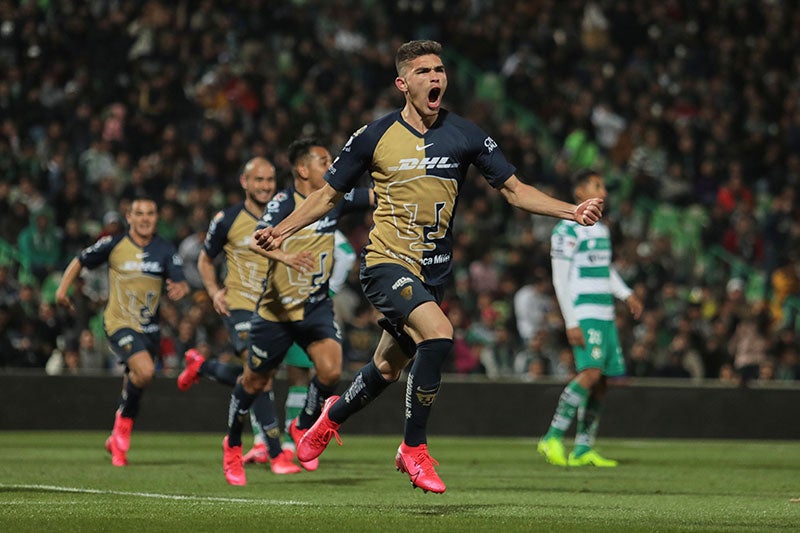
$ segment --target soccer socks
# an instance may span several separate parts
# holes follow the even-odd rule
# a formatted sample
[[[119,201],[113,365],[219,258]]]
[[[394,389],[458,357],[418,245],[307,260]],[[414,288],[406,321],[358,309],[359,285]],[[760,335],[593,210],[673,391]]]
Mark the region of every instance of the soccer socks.
[[[128,378],[121,396],[120,403],[120,409],[122,417],[134,419],[138,413],[140,404],[140,401],[144,391],[145,390],[133,384],[131,380]]]
[[[360,369],[347,390],[342,396],[343,401],[335,403],[327,413],[331,421],[341,424],[350,416],[360,410],[378,396],[393,382],[385,379],[372,360]]]
[[[250,408],[258,394],[248,394],[245,390],[241,383],[237,383],[232,392],[229,406],[228,421],[228,447],[242,446],[242,430],[244,425],[244,421],[248,418]]]
[[[325,400],[335,392],[335,385],[331,386],[325,385],[319,381],[317,375],[310,381],[304,409],[299,413],[297,427],[300,429],[306,429],[310,428],[320,415]]]
[[[290,436],[288,436],[288,428],[292,421],[299,416],[305,405],[306,399],[308,392],[308,387],[296,385],[289,387],[285,404],[285,426],[287,433],[285,445],[290,445],[293,447],[293,442]]]
[[[562,439],[564,434],[568,429],[577,415],[578,410],[586,404],[589,392],[573,379],[561,393],[557,407],[549,429],[544,439],[551,438]]]
[[[237,378],[242,374],[242,366],[227,364],[214,359],[210,359],[203,362],[198,371],[200,375],[232,387],[236,385]]]
[[[602,409],[602,403],[596,396],[592,395],[587,400],[585,407],[578,409],[578,422],[573,453],[575,456],[579,456],[590,450],[594,442],[599,424],[599,420]]]
[[[427,423],[431,409],[440,388],[442,368],[444,361],[451,353],[453,349],[453,339],[433,339],[421,342],[417,346],[417,353],[408,375],[405,405],[405,419],[404,441],[407,446],[414,447],[427,442],[426,435]]]
[[[275,459],[281,452],[280,433],[279,424],[275,413],[273,392],[268,393],[262,392],[257,396],[252,404],[251,409],[252,416],[257,422],[265,441],[270,457]]]

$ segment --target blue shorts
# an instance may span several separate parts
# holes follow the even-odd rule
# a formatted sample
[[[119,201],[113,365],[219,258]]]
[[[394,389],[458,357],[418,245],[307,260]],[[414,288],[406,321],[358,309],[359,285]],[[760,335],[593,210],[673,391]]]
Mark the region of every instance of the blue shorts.
[[[251,319],[253,315],[253,310],[230,310],[230,316],[223,316],[223,321],[229,334],[229,337],[234,350],[235,354],[240,355],[244,353],[248,346],[248,340],[251,327]]]
[[[320,302],[307,305],[304,320],[289,322],[276,322],[266,320],[257,314],[252,315],[249,341],[248,367],[252,370],[259,373],[265,373],[278,367],[283,361],[291,345],[296,342],[303,350],[307,351],[308,346],[314,342],[325,339],[332,338],[341,344],[342,338],[341,333],[334,319],[332,300],[326,298]]]
[[[385,316],[394,322],[405,320],[415,308],[424,303],[431,301],[439,304],[442,300],[445,287],[427,285],[407,269],[400,265],[392,263],[379,264],[368,268],[362,263],[360,277],[363,292],[372,305]]]
[[[147,351],[155,360],[160,354],[160,331],[157,330],[149,333],[141,333],[129,328],[121,328],[112,334],[108,335],[110,348],[115,355],[124,363],[133,355],[142,351]]]

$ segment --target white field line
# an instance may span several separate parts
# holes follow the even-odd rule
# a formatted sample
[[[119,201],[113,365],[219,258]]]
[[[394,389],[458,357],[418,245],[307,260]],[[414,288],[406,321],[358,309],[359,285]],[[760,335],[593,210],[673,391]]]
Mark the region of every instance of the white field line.
[[[210,502],[241,503],[293,506],[300,506],[311,505],[306,502],[290,500],[255,499],[223,497],[155,493],[143,492],[134,492],[58,486],[52,485],[28,484],[0,484],[0,489],[18,489],[47,492],[79,493],[84,494],[115,495],[158,499],[191,501]],[[0,500],[0,505],[4,504]]]

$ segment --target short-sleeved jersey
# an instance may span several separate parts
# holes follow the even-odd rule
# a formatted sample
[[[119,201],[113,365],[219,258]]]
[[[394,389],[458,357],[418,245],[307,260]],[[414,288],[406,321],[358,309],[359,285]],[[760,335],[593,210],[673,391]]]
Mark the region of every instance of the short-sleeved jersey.
[[[500,187],[516,170],[506,159],[495,141],[473,123],[453,113],[442,110],[435,124],[423,135],[403,121],[399,109],[361,128],[353,134],[324,177],[336,191],[349,191],[364,172],[370,172],[373,180],[377,207],[374,213],[374,224],[362,257],[368,267],[382,263],[394,263],[403,265],[429,285],[435,286],[444,283],[452,267],[452,229],[459,190],[463,185],[470,164],[474,164],[493,187]]]
[[[104,314],[104,321],[106,332],[111,335],[121,328],[129,328],[142,333],[151,333],[159,330],[157,312],[164,283],[167,278],[177,283],[185,280],[182,268],[182,260],[171,243],[156,235],[143,249],[133,242],[127,233],[119,235],[103,237],[93,245],[81,251],[78,257],[81,266],[91,269],[95,268],[107,262],[109,267],[109,298]]]
[[[312,251],[315,268],[310,272],[303,274],[278,261],[270,261],[262,295],[257,308],[259,315],[266,320],[278,322],[297,321],[303,320],[307,306],[312,305],[328,297],[328,281],[330,277],[334,260],[335,233],[340,215],[350,211],[369,208],[370,204],[369,189],[359,188],[351,191],[321,219],[298,231],[289,238],[283,241],[282,250],[287,253],[297,253],[301,251]],[[264,214],[257,224],[257,229],[276,225],[296,208],[306,198],[291,187],[276,194],[268,204]]]
[[[551,258],[570,261],[569,282],[570,298],[574,305],[577,320],[591,319],[611,320],[615,318],[613,294],[611,290],[610,271],[612,260],[612,249],[609,229],[600,221],[591,226],[582,226],[573,221],[561,220],[554,229],[551,238]]]
[[[227,300],[230,310],[253,310],[260,296],[267,270],[268,260],[249,248],[249,241],[255,229],[260,214],[249,213],[242,202],[217,213],[210,223],[203,247],[208,256],[213,259],[223,252],[226,259],[227,274],[224,282],[227,289]]]

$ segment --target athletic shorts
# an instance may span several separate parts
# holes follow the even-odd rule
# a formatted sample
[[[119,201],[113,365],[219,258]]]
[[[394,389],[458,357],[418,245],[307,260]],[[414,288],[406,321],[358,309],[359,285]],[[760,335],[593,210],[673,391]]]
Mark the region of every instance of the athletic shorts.
[[[603,375],[610,377],[621,376],[625,374],[625,364],[616,327],[614,321],[590,319],[579,320],[579,325],[584,334],[585,346],[573,348],[577,372],[590,368],[599,368]]]
[[[121,328],[112,334],[108,335],[110,347],[112,351],[122,362],[127,364],[127,360],[133,355],[142,351],[147,351],[155,360],[160,354],[160,331],[156,331],[148,333],[141,333],[129,328]]]
[[[297,343],[293,343],[288,350],[284,360],[286,365],[302,368],[313,368],[314,364],[313,363],[307,354]]]
[[[259,315],[254,314],[251,320],[251,327],[248,360],[248,365],[254,372],[265,373],[278,367],[284,360],[293,342],[297,343],[302,350],[307,350],[308,346],[314,342],[330,338],[342,343],[342,337],[334,318],[332,301],[326,297],[323,301],[307,306],[304,320],[289,322],[275,322],[266,320]]]
[[[251,325],[251,319],[253,315],[253,310],[246,310],[237,309],[230,311],[230,316],[223,316],[223,322],[229,334],[229,337],[235,353],[237,356],[242,354],[247,350],[247,346]]]
[[[363,291],[366,297],[375,308],[392,321],[406,320],[413,310],[423,303],[431,301],[440,304],[444,291],[443,286],[429,286],[403,266],[392,263],[383,263],[368,268],[362,263],[360,274],[360,278]]]

